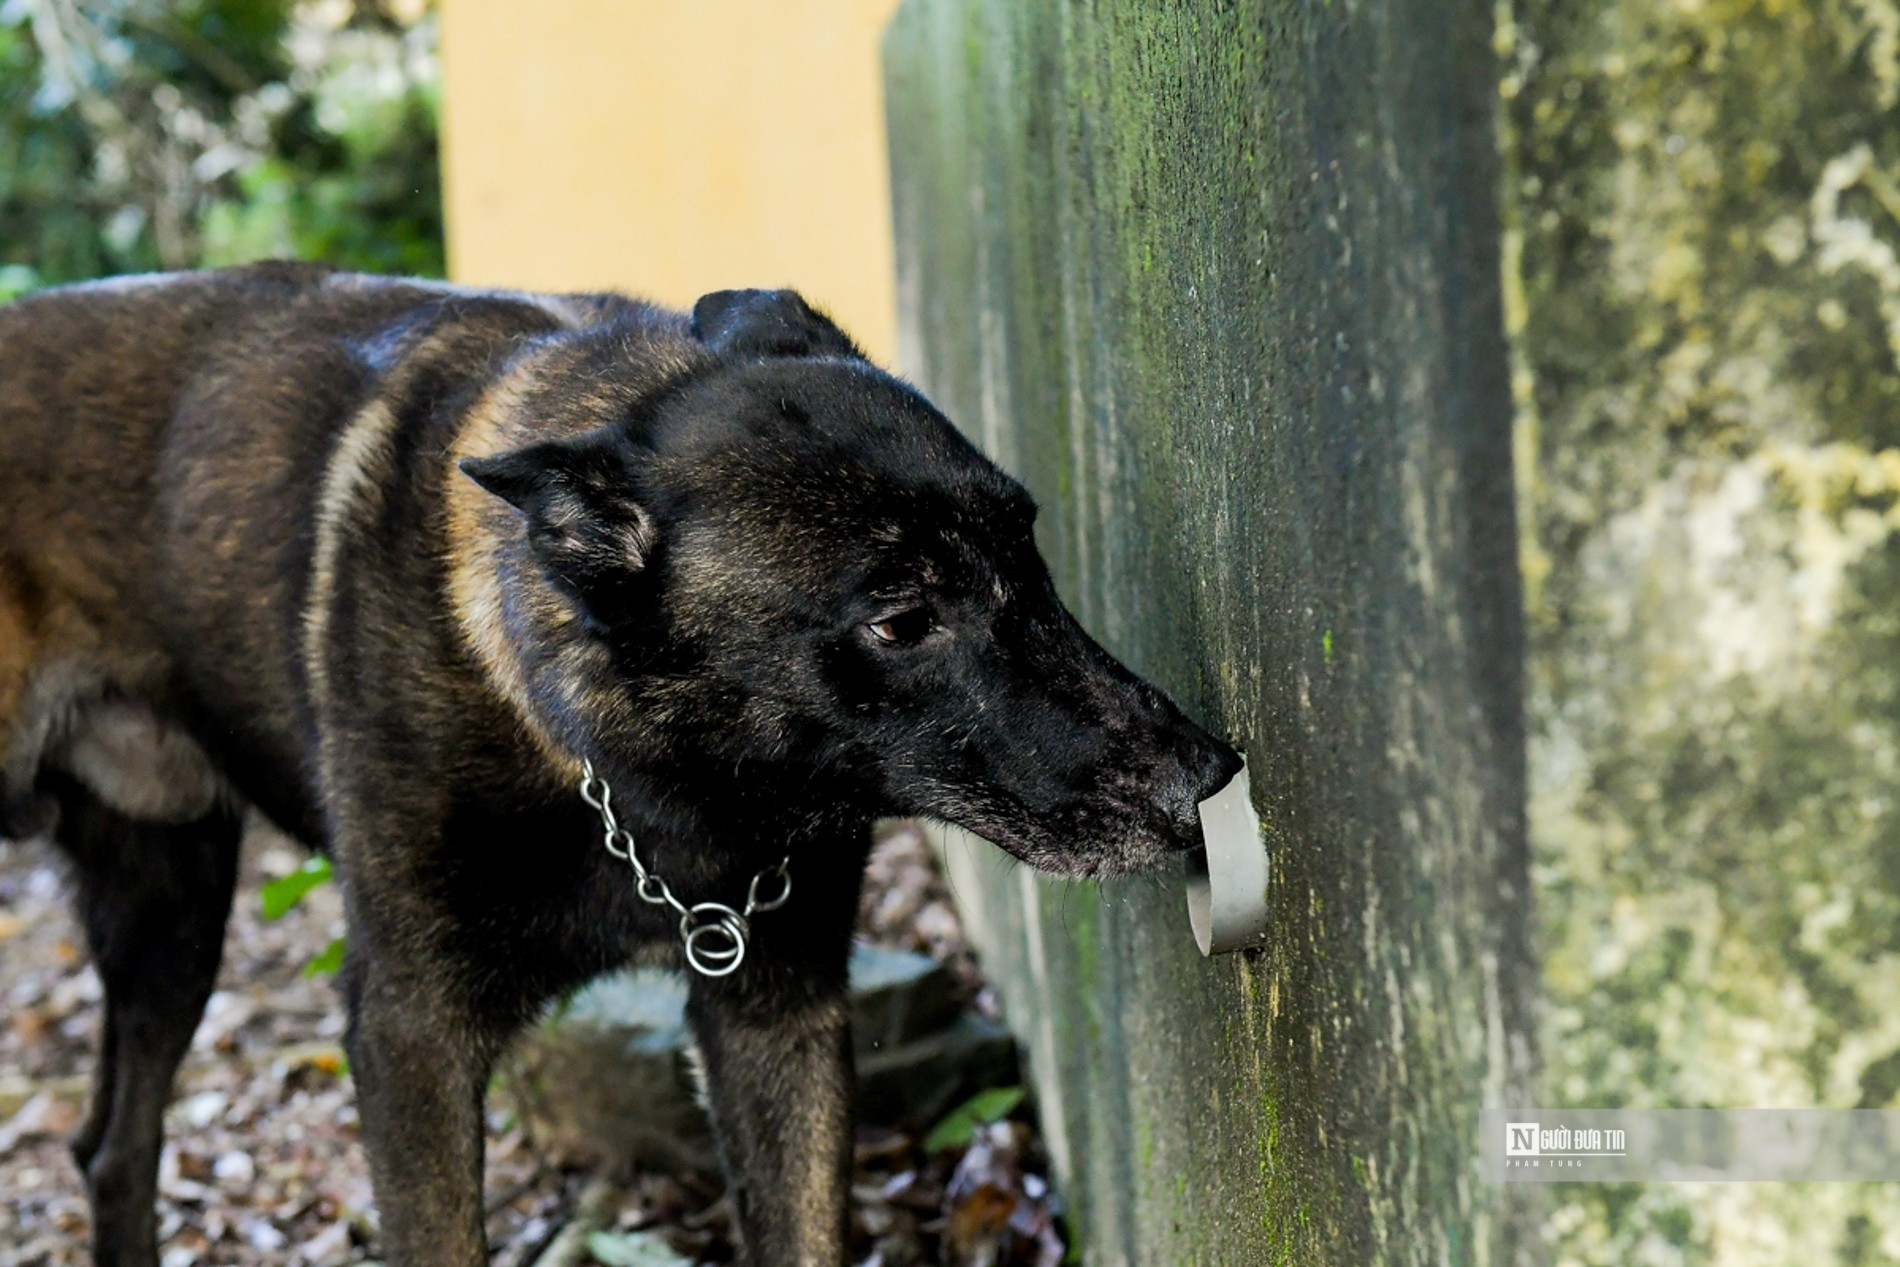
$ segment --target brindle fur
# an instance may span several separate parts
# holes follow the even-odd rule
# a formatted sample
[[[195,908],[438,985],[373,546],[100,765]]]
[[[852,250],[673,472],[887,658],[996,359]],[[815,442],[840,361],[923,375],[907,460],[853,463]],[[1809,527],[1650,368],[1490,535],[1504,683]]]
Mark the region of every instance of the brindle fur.
[[[922,813],[965,824],[1036,865],[1073,875],[1138,870],[1194,842],[1194,804],[1232,774],[1237,759],[1089,641],[1056,600],[1029,536],[1034,505],[912,391],[870,366],[837,328],[790,292],[719,292],[685,315],[610,295],[552,297],[481,292],[277,264],[66,288],[0,310],[0,832],[50,835],[74,860],[81,911],[106,990],[106,1021],[93,1112],[74,1145],[92,1200],[98,1263],[155,1264],[152,1204],[162,1108],[216,968],[245,806],[333,857],[347,910],[348,1045],[391,1263],[482,1263],[481,1098],[491,1064],[513,1031],[562,991],[638,956],[679,964],[676,919],[639,901],[575,789],[582,756],[608,776],[645,857],[688,900],[742,901],[750,875],[790,851],[793,901],[753,920],[751,955],[729,978],[691,978],[690,1006],[749,1262],[774,1266],[843,1262],[852,1084],[843,996],[850,935],[873,816]],[[929,610],[892,646],[886,616]]]

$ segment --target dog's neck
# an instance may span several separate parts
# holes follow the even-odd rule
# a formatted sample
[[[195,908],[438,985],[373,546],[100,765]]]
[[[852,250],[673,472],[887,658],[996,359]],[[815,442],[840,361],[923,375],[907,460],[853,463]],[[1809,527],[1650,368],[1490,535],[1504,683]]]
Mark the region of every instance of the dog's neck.
[[[537,750],[552,764],[561,780],[578,786],[582,767],[573,745],[563,741],[533,699],[531,669],[522,651],[523,623],[559,629],[571,618],[550,586],[542,585],[546,595],[536,595],[534,582],[520,573],[531,565],[514,510],[461,475],[456,465],[462,458],[488,456],[528,442],[519,397],[527,366],[496,380],[468,410],[451,451],[444,476],[446,557],[451,561],[447,596],[461,638],[487,683],[508,706]],[[511,572],[523,583],[510,584]]]
[[[588,630],[588,618],[577,600],[551,580],[529,545],[521,512],[461,472],[462,460],[489,456],[589,431],[611,413],[607,406],[582,414],[551,409],[530,396],[535,383],[597,351],[601,337],[624,341],[633,335],[604,330],[571,332],[520,353],[464,411],[444,464],[444,555],[450,562],[447,597],[461,641],[487,685],[502,700],[556,778],[578,788],[585,754],[599,759],[598,736],[640,734],[638,705],[616,667],[611,649]],[[690,373],[705,353],[694,344],[671,342],[663,331],[641,330],[641,351],[624,378],[602,386],[622,410]]]

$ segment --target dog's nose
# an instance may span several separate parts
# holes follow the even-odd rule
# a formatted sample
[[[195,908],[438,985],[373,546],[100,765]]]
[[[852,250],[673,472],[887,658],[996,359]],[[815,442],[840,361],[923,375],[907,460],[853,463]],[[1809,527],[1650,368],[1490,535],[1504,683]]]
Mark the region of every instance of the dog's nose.
[[[1196,804],[1213,796],[1228,784],[1242,769],[1243,762],[1238,750],[1209,735],[1201,766],[1200,789],[1196,797]]]
[[[1193,849],[1203,845],[1198,805],[1225,787],[1242,768],[1242,758],[1234,748],[1182,718],[1179,724],[1189,732],[1176,749],[1178,765],[1171,794],[1164,797],[1172,835],[1178,848]]]

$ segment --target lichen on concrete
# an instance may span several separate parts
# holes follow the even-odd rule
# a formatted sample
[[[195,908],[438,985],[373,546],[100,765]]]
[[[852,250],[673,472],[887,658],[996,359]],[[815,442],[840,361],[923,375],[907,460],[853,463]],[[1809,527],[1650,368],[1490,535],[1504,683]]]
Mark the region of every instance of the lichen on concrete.
[[[1890,0],[1511,2],[1501,25],[1523,371],[1520,418],[1536,420],[1523,495],[1526,534],[1543,560],[1530,605],[1532,821],[1546,972],[1545,1099],[1578,1106],[1900,1107],[1900,514],[1900,304],[1898,11]],[[1735,1267],[1890,1263],[1900,1258],[1900,1207],[1889,1188],[1846,1184],[1565,1188],[1547,1228],[1561,1262],[1609,1267]]]

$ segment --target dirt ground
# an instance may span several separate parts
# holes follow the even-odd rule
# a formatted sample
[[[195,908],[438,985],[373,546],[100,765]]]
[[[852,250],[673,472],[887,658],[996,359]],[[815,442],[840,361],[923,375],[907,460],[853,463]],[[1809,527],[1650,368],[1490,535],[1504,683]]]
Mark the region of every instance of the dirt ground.
[[[286,1264],[321,1267],[376,1261],[375,1217],[350,1083],[338,1045],[345,1021],[331,980],[305,968],[342,930],[340,904],[332,886],[319,887],[280,920],[262,919],[260,886],[297,868],[304,854],[284,838],[262,829],[251,832],[219,983],[178,1081],[161,1167],[159,1214],[164,1267],[204,1264]],[[100,1012],[100,988],[67,905],[65,876],[55,853],[44,845],[0,841],[0,991],[7,1019],[0,1040],[0,1265],[85,1264],[88,1223],[82,1182],[65,1144],[84,1110]],[[1039,1144],[1027,1122],[1007,1120],[976,1130],[968,1142],[931,1153],[907,1134],[861,1130],[854,1196],[854,1262],[873,1267],[937,1264],[1055,1267],[1064,1251]],[[621,1185],[551,1165],[515,1121],[504,1084],[490,1096],[487,1187],[490,1247],[497,1267],[665,1261],[639,1257],[663,1245],[691,1262],[724,1262],[732,1255],[728,1212],[714,1176],[645,1173]],[[982,991],[952,903],[920,833],[908,826],[886,836],[874,857],[863,908],[862,936],[881,944],[920,950],[955,964],[974,994]],[[581,1212],[606,1234],[579,1236]]]

